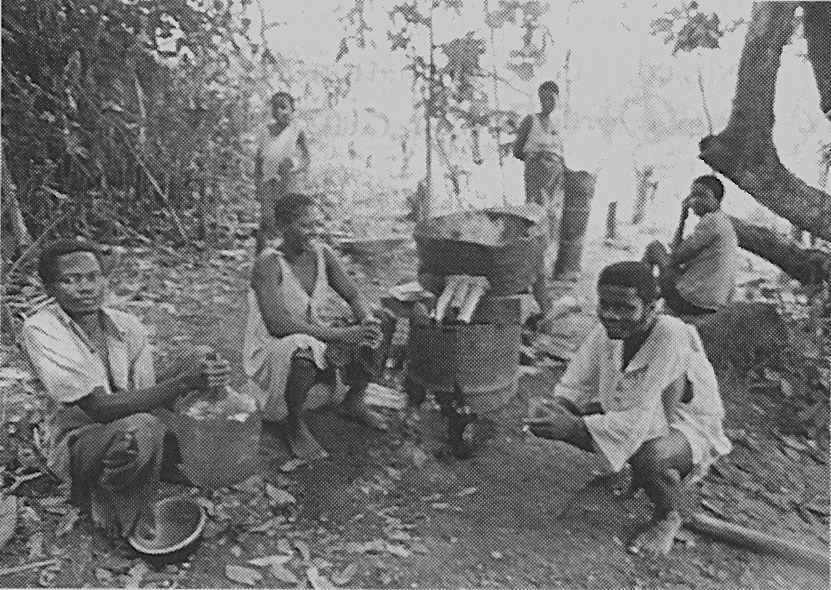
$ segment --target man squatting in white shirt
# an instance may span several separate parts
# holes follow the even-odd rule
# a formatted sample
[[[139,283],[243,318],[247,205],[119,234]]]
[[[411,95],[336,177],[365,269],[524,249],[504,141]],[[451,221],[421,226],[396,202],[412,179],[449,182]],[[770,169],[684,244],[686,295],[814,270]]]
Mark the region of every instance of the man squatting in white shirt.
[[[651,269],[643,262],[625,261],[603,268],[598,280],[598,313],[600,324],[587,337],[554,392],[554,396],[540,401],[529,414],[528,429],[537,436],[565,442],[590,452],[602,452],[616,473],[629,461],[633,473],[632,492],[642,487],[654,505],[653,519],[629,546],[632,552],[655,555],[668,553],[682,522],[680,509],[684,496],[684,478],[700,477],[714,460],[732,450],[722,428],[724,411],[713,369],[707,358],[696,329],[676,318],[658,313],[656,309],[657,287]]]

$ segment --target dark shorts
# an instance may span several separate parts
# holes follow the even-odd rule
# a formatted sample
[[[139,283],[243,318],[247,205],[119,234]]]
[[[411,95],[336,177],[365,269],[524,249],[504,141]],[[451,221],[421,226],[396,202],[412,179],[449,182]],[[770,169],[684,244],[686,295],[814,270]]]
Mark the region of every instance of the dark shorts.
[[[686,300],[678,291],[675,282],[671,280],[660,281],[661,295],[665,301],[666,305],[677,314],[696,316],[712,314],[715,310],[700,307]]]

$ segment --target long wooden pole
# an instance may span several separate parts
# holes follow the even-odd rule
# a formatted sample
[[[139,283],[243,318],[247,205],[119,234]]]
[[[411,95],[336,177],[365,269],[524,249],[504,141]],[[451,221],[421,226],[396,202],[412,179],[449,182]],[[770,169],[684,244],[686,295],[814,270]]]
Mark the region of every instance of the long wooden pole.
[[[698,512],[690,518],[683,526],[699,534],[717,539],[729,543],[739,545],[757,551],[777,555],[813,571],[827,574],[829,570],[829,554],[794,542],[779,538],[742,526],[724,521]]]

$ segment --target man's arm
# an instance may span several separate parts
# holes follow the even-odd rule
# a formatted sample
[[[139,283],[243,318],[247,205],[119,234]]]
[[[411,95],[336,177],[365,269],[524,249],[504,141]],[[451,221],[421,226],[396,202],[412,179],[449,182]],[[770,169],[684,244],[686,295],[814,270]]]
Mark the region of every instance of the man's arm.
[[[533,123],[532,115],[527,115],[520,125],[519,129],[517,130],[517,134],[513,144],[513,154],[515,158],[524,161],[525,157],[524,151],[525,145]]]
[[[201,380],[198,376],[185,375],[155,385],[144,389],[107,394],[102,387],[95,388],[87,395],[74,403],[96,422],[105,423],[140,412],[150,412],[158,408],[170,405],[177,398],[202,385]]]
[[[603,333],[603,327],[598,325],[583,342],[574,358],[570,362],[562,378],[555,388],[554,393],[554,401],[562,405],[574,414],[581,414],[580,408],[594,403],[599,404],[600,395],[599,388],[599,350]]]
[[[693,259],[717,239],[717,234],[708,219],[702,219],[688,238],[683,240],[671,253],[671,263],[676,266],[685,264]]]

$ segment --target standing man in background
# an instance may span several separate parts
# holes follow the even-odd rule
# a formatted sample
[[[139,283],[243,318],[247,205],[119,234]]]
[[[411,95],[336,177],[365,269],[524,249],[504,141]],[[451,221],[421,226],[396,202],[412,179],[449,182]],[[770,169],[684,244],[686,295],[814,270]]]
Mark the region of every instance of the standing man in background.
[[[305,134],[300,123],[295,120],[295,100],[289,93],[280,91],[272,96],[270,102],[273,121],[269,126],[269,135],[261,143],[256,154],[254,176],[256,196],[261,206],[261,220],[257,238],[257,253],[261,252],[269,240],[275,237],[274,203],[289,192],[300,192],[310,165],[310,157]]]
[[[533,289],[534,295],[543,316],[551,309],[551,298],[547,284],[551,261],[550,250],[559,234],[563,193],[564,163],[564,151],[561,128],[557,121],[551,116],[556,106],[560,91],[554,81],[547,81],[540,85],[538,92],[541,108],[539,113],[528,115],[520,125],[513,147],[514,156],[525,163],[524,179],[526,203],[536,203],[546,210],[547,224],[548,253],[544,267],[536,279]]]

